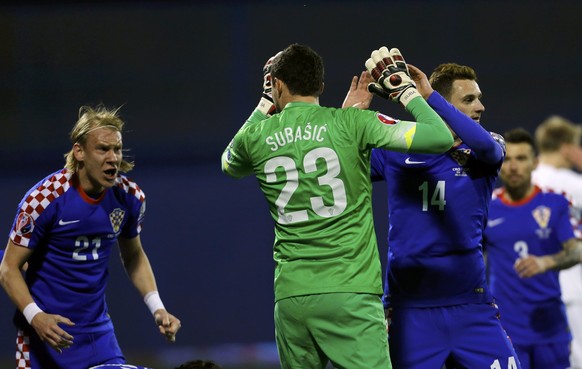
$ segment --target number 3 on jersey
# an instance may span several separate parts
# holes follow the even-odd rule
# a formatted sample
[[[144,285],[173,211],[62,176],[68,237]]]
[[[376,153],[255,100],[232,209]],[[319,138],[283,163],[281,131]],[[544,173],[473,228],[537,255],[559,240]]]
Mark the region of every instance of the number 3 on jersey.
[[[306,154],[303,160],[303,168],[305,173],[311,173],[317,171],[317,159],[323,159],[327,167],[327,172],[323,175],[317,178],[319,186],[328,186],[331,188],[333,197],[333,205],[329,206],[325,206],[322,196],[316,196],[310,197],[310,204],[313,211],[319,216],[328,218],[341,214],[346,208],[347,204],[347,200],[345,188],[343,181],[337,177],[340,173],[339,159],[335,151],[329,148],[324,147],[312,150]],[[294,193],[301,186],[297,168],[293,159],[286,156],[278,156],[267,161],[264,167],[264,171],[267,183],[272,183],[277,181],[276,169],[281,167],[285,171],[286,181],[275,203],[278,210],[278,222],[281,224],[288,224],[300,222],[308,220],[308,215],[307,210],[302,210],[287,212],[285,210]]]
[[[434,189],[430,189],[427,181],[423,182],[418,188],[422,193],[422,211],[428,211],[429,202],[428,201],[429,193],[432,192],[430,203],[431,206],[437,206],[439,211],[443,211],[446,204],[445,195],[445,181],[441,180],[437,182],[437,183]]]

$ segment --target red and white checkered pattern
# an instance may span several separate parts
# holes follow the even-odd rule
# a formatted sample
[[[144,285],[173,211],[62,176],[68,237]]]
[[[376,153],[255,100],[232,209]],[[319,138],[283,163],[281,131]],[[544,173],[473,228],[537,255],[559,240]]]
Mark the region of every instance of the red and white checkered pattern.
[[[139,199],[140,202],[143,202],[145,198],[145,194],[144,193],[134,181],[122,175],[119,175],[116,181],[118,187],[122,188],[128,193],[135,196],[135,197]]]
[[[574,231],[574,236],[578,239],[582,239],[582,219],[580,216],[579,211],[576,207],[572,198],[570,195],[563,191],[556,191],[551,188],[543,188],[542,191],[545,192],[561,194],[563,196],[569,201],[570,209],[570,214],[569,219]]]
[[[71,185],[71,179],[72,173],[65,169],[50,177],[37,188],[33,190],[22,204],[20,209],[22,213],[28,214],[34,222],[50,203],[68,190]],[[15,244],[27,247],[30,239],[30,233],[23,233],[15,226],[18,226],[18,222],[11,231],[10,238]]]
[[[23,331],[19,329],[17,333],[16,346],[16,369],[31,369],[30,359],[29,340],[29,336],[25,335]]]
[[[122,175],[119,175],[116,181],[118,187],[122,188],[125,191],[131,195],[135,196],[142,204],[140,211],[140,218],[138,222],[137,232],[140,233],[142,228],[142,223],[145,210],[145,194],[134,181]]]

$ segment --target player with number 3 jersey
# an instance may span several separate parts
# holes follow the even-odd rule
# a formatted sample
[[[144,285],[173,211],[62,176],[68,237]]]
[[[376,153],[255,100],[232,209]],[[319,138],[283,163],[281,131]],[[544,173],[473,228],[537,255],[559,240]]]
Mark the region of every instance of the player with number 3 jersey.
[[[336,367],[384,369],[390,368],[383,312],[380,298],[382,291],[381,269],[371,211],[371,181],[369,177],[371,148],[378,147],[405,152],[444,152],[452,145],[452,137],[445,124],[417,93],[409,78],[402,71],[390,72],[386,66],[381,67],[386,74],[400,74],[403,88],[387,87],[419,122],[400,121],[378,113],[354,108],[338,109],[319,106],[319,97],[323,89],[323,64],[320,57],[309,47],[293,44],[267,63],[272,63],[265,90],[272,95],[278,114],[267,117],[269,106],[262,101],[228,146],[222,157],[222,170],[235,178],[255,174],[268,203],[275,226],[274,257],[276,265],[275,276],[275,317],[276,337],[282,368],[322,368],[330,360]]]
[[[571,336],[564,304],[562,300],[558,272],[577,264],[582,253],[581,231],[577,228],[580,221],[578,213],[564,194],[543,190],[532,183],[532,172],[537,164],[534,139],[525,129],[517,128],[504,133],[508,151],[499,176],[504,186],[494,191],[489,213],[489,219],[484,234],[484,245],[487,256],[489,284],[499,306],[502,323],[512,340],[523,369],[565,369],[571,366],[569,361]]]

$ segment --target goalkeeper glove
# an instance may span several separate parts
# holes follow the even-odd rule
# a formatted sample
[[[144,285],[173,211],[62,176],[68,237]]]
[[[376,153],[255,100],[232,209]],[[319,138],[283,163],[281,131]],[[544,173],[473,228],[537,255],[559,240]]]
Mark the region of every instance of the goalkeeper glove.
[[[276,112],[276,108],[273,101],[272,92],[272,88],[271,69],[272,63],[274,59],[280,52],[268,59],[266,63],[263,68],[263,89],[262,96],[256,109],[262,112],[265,116],[269,117]]]
[[[375,50],[371,53],[371,57],[364,64],[376,82],[373,82],[368,85],[368,90],[373,93],[396,102],[400,102],[405,107],[414,98],[420,95],[416,89],[416,86],[409,73],[408,68],[400,52],[396,47],[389,50],[385,47],[381,47],[379,50]]]

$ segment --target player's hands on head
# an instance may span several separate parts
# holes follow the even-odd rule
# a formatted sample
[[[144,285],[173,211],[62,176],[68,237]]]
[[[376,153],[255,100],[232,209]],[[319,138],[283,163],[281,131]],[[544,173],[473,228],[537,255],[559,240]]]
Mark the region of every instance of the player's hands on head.
[[[425,73],[421,70],[415,66],[411,64],[407,64],[407,65],[411,79],[413,80],[416,86],[417,91],[421,94],[424,99],[428,99],[430,95],[435,91],[430,84],[429,80]]]
[[[374,81],[369,72],[364,71],[358,76],[353,76],[350,87],[342,105],[342,108],[355,107],[363,110],[368,109],[371,103],[373,96],[373,94],[368,90],[367,86]]]
[[[62,354],[62,349],[70,347],[73,343],[73,337],[60,327],[59,324],[63,324],[68,326],[72,326],[75,324],[67,318],[59,315],[48,314],[44,312],[40,312],[33,317],[31,324],[41,339],[41,340],[45,342],[58,352]]]
[[[272,95],[272,86],[271,69],[272,63],[276,56],[277,56],[282,52],[279,52],[273,56],[268,59],[263,68],[263,89],[262,96],[259,103],[257,107],[260,111],[268,117],[276,112],[276,107],[275,107]]]
[[[158,309],[154,315],[155,321],[158,326],[160,333],[166,337],[169,342],[175,342],[176,335],[178,331],[181,327],[181,321],[177,318],[168,312],[164,309]]]
[[[411,77],[406,63],[400,52],[397,48],[388,49],[387,47],[382,47],[372,52],[370,58],[365,62],[365,66],[375,81],[368,85],[369,91],[382,97],[387,98],[395,102],[399,102],[405,107],[414,98],[420,96],[416,88],[415,83]]]

